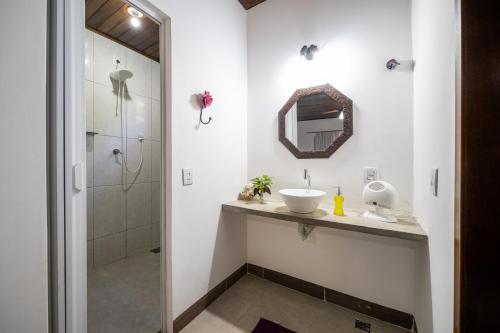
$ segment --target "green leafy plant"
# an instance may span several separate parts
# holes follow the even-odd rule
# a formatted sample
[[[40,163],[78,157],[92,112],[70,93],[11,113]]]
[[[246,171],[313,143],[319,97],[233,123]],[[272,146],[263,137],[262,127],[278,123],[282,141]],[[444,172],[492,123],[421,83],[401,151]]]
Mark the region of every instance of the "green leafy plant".
[[[254,196],[258,195],[259,196],[261,201],[263,200],[263,197],[265,193],[271,194],[272,179],[270,176],[266,175],[262,175],[262,176],[252,179],[253,188],[253,192]]]

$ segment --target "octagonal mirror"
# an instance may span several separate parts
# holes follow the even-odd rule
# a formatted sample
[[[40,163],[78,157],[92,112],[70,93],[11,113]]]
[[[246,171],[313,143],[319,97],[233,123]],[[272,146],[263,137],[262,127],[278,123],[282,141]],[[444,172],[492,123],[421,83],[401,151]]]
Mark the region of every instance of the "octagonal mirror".
[[[330,85],[324,85],[296,90],[279,113],[279,139],[298,159],[313,158],[329,158],[353,133],[353,121],[352,100]]]

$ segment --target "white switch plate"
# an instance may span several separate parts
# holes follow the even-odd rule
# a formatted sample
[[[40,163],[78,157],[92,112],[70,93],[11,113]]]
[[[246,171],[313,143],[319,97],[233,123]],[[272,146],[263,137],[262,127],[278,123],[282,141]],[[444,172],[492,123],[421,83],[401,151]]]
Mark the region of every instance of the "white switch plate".
[[[183,182],[183,186],[188,186],[193,184],[193,170],[189,168],[183,168],[182,171]]]
[[[432,194],[437,197],[438,195],[438,188],[439,172],[438,168],[432,168],[431,171],[430,187],[431,191]]]
[[[82,191],[83,187],[83,177],[82,164],[80,163],[78,163],[73,166],[73,188],[78,192]]]
[[[367,184],[378,179],[378,169],[375,167],[365,167],[364,170],[364,183]]]

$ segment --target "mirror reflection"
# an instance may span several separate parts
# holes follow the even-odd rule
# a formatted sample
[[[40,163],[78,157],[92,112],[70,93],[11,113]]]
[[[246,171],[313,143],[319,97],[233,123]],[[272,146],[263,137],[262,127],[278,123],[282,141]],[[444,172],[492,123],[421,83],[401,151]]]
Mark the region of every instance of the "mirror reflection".
[[[333,99],[324,92],[320,92],[302,96],[298,100],[285,115],[285,136],[300,152],[315,152],[324,151],[330,147],[343,132],[344,128],[344,107],[337,101]]]

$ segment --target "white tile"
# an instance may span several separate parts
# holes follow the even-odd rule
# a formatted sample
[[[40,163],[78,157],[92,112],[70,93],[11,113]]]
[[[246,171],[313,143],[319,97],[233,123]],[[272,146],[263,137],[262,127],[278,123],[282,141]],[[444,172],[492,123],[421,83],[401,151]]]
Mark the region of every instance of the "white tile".
[[[85,96],[86,124],[86,130],[89,131],[93,131],[94,126],[93,121],[94,123],[94,114],[93,99],[94,101],[93,92],[93,83],[90,81],[85,80]]]
[[[94,128],[96,132],[102,135],[117,136],[121,136],[122,127],[122,121],[121,116],[123,111],[123,124],[126,125],[126,104],[125,100],[122,107],[119,99],[117,99],[117,92],[113,90],[113,86],[107,86],[100,84],[94,84]]]
[[[117,148],[124,152],[126,150],[122,148],[122,142],[121,138],[96,135],[94,138],[94,186],[111,185],[115,185],[122,184],[122,156],[113,154],[113,149]]]
[[[118,233],[126,230],[126,197],[121,185],[116,186],[110,186],[94,187],[94,239],[108,235]]]
[[[102,266],[119,260],[125,258],[126,254],[126,232],[115,234],[97,239],[94,240],[94,267]]]
[[[92,239],[91,241],[87,241],[87,270],[89,270],[93,269],[94,265],[93,254],[94,253],[93,248],[94,241]]]
[[[94,33],[94,82],[106,85],[111,87],[112,83],[109,74],[117,68],[113,59],[119,59],[121,63],[120,68],[126,68],[126,48],[123,46],[104,37]]]
[[[87,187],[92,187],[93,185],[93,180],[94,158],[94,136],[92,135],[86,135],[86,175]]]
[[[154,223],[153,225],[152,223],[151,234],[151,239],[152,243],[151,244],[151,248],[155,248],[160,247],[161,243],[161,232],[160,223]]]
[[[136,52],[126,48],[126,54],[127,58],[126,67],[133,73],[133,77],[127,80],[127,86],[129,91],[147,97],[151,97],[151,60],[140,54]]]
[[[94,58],[93,56],[94,52],[94,33],[86,29],[85,34],[85,61],[84,59],[85,67],[85,79],[88,80],[93,81],[93,76]]]
[[[146,139],[151,139],[151,99],[139,95],[134,93],[130,93],[130,99],[127,99],[126,103],[127,117],[127,130],[126,137],[131,138],[135,138],[142,137]]]
[[[161,106],[159,101],[153,100],[152,101],[151,123],[151,136],[152,140],[160,141],[161,139]]]
[[[136,228],[137,229],[127,230],[127,240],[126,244],[127,248],[127,257],[132,255],[149,251],[151,248],[151,225],[148,226]]]
[[[152,223],[156,223],[160,221],[160,182],[152,182],[151,185],[151,219]]]
[[[161,171],[161,143],[153,140],[152,144],[151,149],[152,159],[151,157],[152,163],[152,168],[151,179],[154,183],[160,181]]]
[[[150,225],[151,223],[151,183],[138,183],[131,185],[131,188],[126,192],[127,200],[127,230],[139,227],[139,226]]]
[[[152,98],[158,101],[162,100],[161,99],[161,94],[160,67],[160,63],[159,63],[155,61],[151,60],[152,64]]]
[[[87,240],[92,240],[93,238],[93,210],[94,212],[93,205],[93,188],[88,188],[87,191]]]
[[[127,183],[140,183],[151,182],[151,140],[143,140],[142,145],[138,139],[127,139],[127,157],[126,155],[127,165],[129,170],[127,170]],[[135,174],[129,171],[135,171],[138,167],[140,163],[141,151],[141,144],[142,148],[143,163],[142,167]]]

